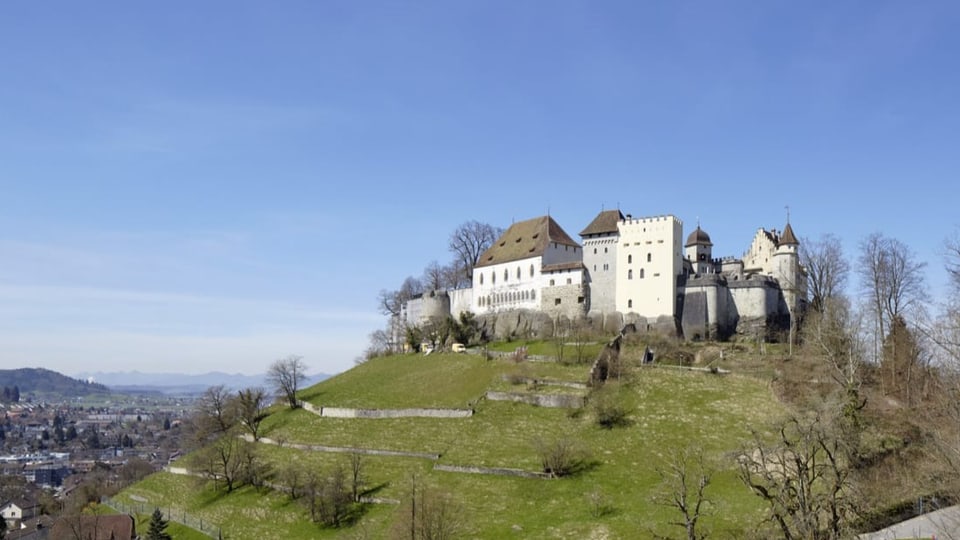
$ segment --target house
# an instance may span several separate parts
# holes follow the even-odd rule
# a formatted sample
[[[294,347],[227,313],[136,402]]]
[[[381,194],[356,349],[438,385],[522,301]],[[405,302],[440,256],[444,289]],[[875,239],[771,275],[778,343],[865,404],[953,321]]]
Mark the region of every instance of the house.
[[[16,500],[9,501],[0,506],[0,517],[5,521],[7,529],[19,529],[22,522],[35,516],[39,511],[39,504],[34,500],[21,498]]]
[[[134,518],[129,515],[82,515],[62,517],[56,520],[51,529],[49,538],[56,539],[99,540],[136,540],[136,535]]]

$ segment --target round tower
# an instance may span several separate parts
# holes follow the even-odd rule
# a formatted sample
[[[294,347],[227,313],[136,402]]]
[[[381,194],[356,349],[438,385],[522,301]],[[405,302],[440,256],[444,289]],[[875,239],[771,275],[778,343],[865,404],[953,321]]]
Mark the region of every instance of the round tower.
[[[800,272],[799,255],[798,251],[799,243],[788,221],[778,240],[774,257],[776,262],[775,267],[776,275],[774,276],[780,284],[789,311],[792,317],[798,307],[798,301],[805,293],[805,285],[802,281],[803,277]]]
[[[712,273],[712,243],[708,234],[700,228],[698,223],[697,229],[689,235],[685,244],[685,255],[687,259],[692,265],[694,274],[701,274]]]

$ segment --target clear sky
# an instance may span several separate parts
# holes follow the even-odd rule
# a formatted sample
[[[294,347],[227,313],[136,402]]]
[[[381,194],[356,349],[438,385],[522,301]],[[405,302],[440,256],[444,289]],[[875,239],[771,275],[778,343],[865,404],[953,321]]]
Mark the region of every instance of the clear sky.
[[[714,255],[742,255],[758,227],[783,228],[789,204],[793,228],[801,238],[836,232],[852,259],[862,237],[876,230],[905,242],[927,263],[932,291],[943,290],[941,243],[956,228],[960,150],[960,4],[952,1],[832,2],[515,1],[313,2],[0,2],[0,368],[44,366],[70,374],[86,371],[262,372],[273,359],[299,353],[312,371],[336,372],[349,368],[384,319],[376,310],[376,295],[435,261],[448,262],[447,236],[470,218],[500,226],[549,213],[574,236],[602,209],[618,208],[637,216],[675,214],[692,230],[698,219],[714,241]]]

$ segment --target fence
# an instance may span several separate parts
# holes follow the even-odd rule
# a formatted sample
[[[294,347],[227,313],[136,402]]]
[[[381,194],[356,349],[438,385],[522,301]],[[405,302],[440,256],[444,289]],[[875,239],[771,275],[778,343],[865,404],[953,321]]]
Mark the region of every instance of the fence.
[[[190,514],[181,509],[159,507],[148,502],[125,503],[105,496],[101,502],[120,512],[133,515],[139,514],[150,515],[156,508],[160,508],[165,520],[176,522],[198,531],[209,537],[219,539],[223,538],[222,530],[220,526],[210,521],[198,516]]]

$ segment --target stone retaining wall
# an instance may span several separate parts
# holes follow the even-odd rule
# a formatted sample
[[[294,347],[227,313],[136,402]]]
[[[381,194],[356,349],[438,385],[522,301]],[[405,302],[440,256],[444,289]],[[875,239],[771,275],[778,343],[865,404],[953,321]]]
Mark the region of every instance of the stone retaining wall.
[[[322,417],[337,418],[360,418],[381,419],[415,417],[434,418],[466,418],[473,415],[473,409],[410,408],[406,409],[367,409],[332,407],[319,407],[306,402],[301,402],[302,407],[309,412],[316,414]]]
[[[435,464],[433,469],[439,471],[474,474],[481,474],[505,476],[540,479],[548,479],[552,478],[549,474],[541,472],[529,471],[519,469],[501,468],[492,468],[473,466],[464,466]]]
[[[509,401],[526,403],[532,405],[551,408],[579,408],[583,407],[585,401],[583,396],[567,394],[536,394],[488,391],[486,394],[486,398],[492,401]]]
[[[578,382],[566,381],[560,381],[539,379],[507,374],[503,374],[502,380],[510,382],[516,381],[525,384],[565,387],[575,389],[586,389],[588,388],[587,384]]]
[[[265,437],[261,437],[258,442],[265,444],[271,444],[300,450],[333,453],[355,453],[365,455],[383,456],[392,457],[405,457],[422,459],[437,460],[441,457],[439,453],[412,452],[403,451],[348,447],[339,447],[320,445],[312,445],[296,443],[283,443],[281,446],[278,441]],[[243,438],[252,442],[252,437],[244,434]]]

